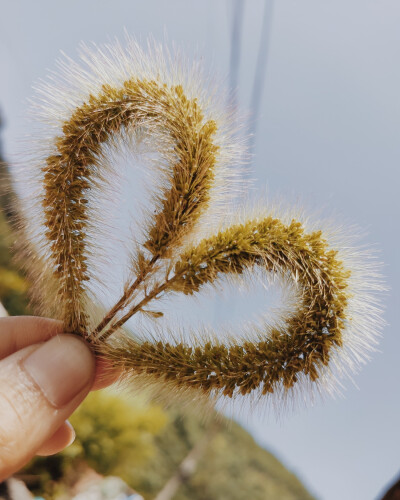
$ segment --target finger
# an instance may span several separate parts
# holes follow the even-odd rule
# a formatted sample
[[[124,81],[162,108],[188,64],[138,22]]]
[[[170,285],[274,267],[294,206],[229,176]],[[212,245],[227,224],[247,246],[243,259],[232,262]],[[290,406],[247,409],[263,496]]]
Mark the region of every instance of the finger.
[[[40,449],[43,445],[57,430],[82,401],[89,391],[93,383],[95,368],[95,360],[87,345],[75,335],[64,334],[57,336],[42,344],[30,346],[0,361],[0,481],[13,473],[27,463]]]
[[[96,371],[95,380],[91,390],[93,391],[97,390],[102,389],[111,385],[119,379],[120,375],[119,371],[113,368],[112,363],[102,357],[96,357]]]
[[[68,446],[74,441],[75,437],[75,431],[67,419],[56,431],[39,449],[36,453],[37,455],[44,456],[52,455],[61,451]]]
[[[30,345],[45,341],[62,332],[63,328],[62,322],[46,318],[26,316],[19,316],[15,317],[10,317],[0,318],[0,360],[23,348]]]

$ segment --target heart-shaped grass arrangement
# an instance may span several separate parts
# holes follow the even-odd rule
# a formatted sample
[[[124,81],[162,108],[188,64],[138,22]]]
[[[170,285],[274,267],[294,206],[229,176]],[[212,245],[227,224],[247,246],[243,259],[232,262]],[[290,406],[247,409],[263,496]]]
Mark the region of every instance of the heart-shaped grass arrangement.
[[[40,312],[63,320],[67,330],[82,336],[125,377],[131,375],[157,381],[169,388],[212,397],[275,393],[282,397],[305,385],[319,387],[359,364],[370,347],[379,328],[379,311],[371,299],[376,283],[373,264],[360,252],[351,255],[349,248],[332,248],[321,230],[309,230],[301,220],[283,220],[265,210],[256,216],[245,215],[228,225],[224,219],[215,233],[199,238],[199,228],[207,226],[207,218],[223,185],[229,183],[240,152],[229,124],[229,113],[218,111],[224,101],[212,89],[207,96],[196,66],[176,63],[176,56],[157,46],[144,50],[130,40],[124,50],[118,44],[84,51],[82,58],[86,66],[67,61],[63,66],[62,80],[54,78],[41,86],[42,100],[36,110],[43,115],[53,135],[40,141],[42,152],[27,168],[38,187],[33,197],[38,210],[25,202],[26,217],[24,261],[37,283],[34,288],[41,304]],[[160,179],[153,195],[154,208],[143,223],[144,240],[135,247],[133,271],[121,288],[121,294],[115,305],[99,317],[92,312],[89,290],[92,273],[87,257],[93,252],[91,236],[97,227],[89,209],[91,197],[101,197],[102,190],[107,190],[108,167],[104,167],[105,149],[121,141],[127,144],[138,131],[158,143],[162,164],[156,173]],[[192,341],[183,338],[168,342],[160,330],[137,332],[133,338],[122,327],[132,316],[145,312],[156,320],[161,313],[147,310],[154,301],[169,294],[201,294],[207,284],[216,284],[227,276],[249,275],[259,268],[293,282],[298,300],[292,311],[283,315],[276,325],[266,324],[248,332],[245,340],[220,341],[216,333],[203,340],[191,332]]]

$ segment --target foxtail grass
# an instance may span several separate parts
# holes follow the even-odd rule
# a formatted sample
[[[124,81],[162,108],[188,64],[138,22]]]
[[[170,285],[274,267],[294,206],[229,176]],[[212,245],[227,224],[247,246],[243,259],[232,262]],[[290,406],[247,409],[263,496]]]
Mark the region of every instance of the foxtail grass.
[[[371,303],[378,281],[371,277],[376,264],[361,264],[365,256],[359,253],[349,259],[345,249],[332,245],[323,230],[312,230],[295,217],[288,221],[266,212],[256,218],[247,213],[240,220],[214,232],[202,231],[221,193],[229,189],[235,162],[240,164],[240,149],[236,148],[234,132],[229,129],[229,120],[217,111],[217,96],[207,96],[184,70],[168,69],[173,58],[157,47],[148,55],[131,40],[125,53],[120,45],[86,53],[87,71],[69,61],[66,73],[77,89],[76,96],[65,97],[66,104],[60,103],[66,90],[44,87],[43,94],[53,92],[54,108],[41,107],[48,121],[59,115],[57,133],[47,141],[47,153],[35,174],[42,184],[37,196],[41,206],[39,218],[45,236],[32,232],[31,253],[39,256],[31,261],[31,274],[39,276],[37,288],[49,284],[53,314],[64,322],[66,330],[82,336],[127,380],[141,379],[167,387],[169,391],[207,397],[286,394],[308,383],[320,387],[340,373],[355,369],[372,347],[381,325],[379,308]],[[130,137],[138,130],[145,130],[155,142],[168,143],[168,148],[159,147],[164,160],[163,181],[158,183],[152,201],[154,205],[142,225],[144,238],[141,244],[132,242],[133,265],[115,303],[94,320],[90,310],[89,289],[93,274],[90,265],[93,225],[89,198],[107,189],[108,171],[103,170],[104,149],[121,137]],[[279,322],[248,329],[244,340],[221,341],[217,332],[211,332],[203,342],[194,324],[189,339],[176,333],[174,343],[161,332],[149,336],[144,330],[132,338],[124,329],[129,319],[138,314],[145,314],[156,322],[162,314],[153,304],[164,296],[200,294],[226,277],[251,276],[257,269],[292,282],[297,294],[296,306],[282,315]],[[30,223],[28,214],[24,229],[27,234]]]

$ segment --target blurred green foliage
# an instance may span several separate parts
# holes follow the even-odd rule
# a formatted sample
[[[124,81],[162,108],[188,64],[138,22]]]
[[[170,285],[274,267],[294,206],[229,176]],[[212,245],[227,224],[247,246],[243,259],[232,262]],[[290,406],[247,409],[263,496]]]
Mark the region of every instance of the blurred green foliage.
[[[168,418],[165,412],[159,406],[141,404],[139,399],[130,398],[126,400],[119,396],[103,391],[91,393],[81,406],[70,419],[72,424],[77,431],[77,437],[73,445],[63,452],[64,456],[72,460],[80,459],[84,460],[100,474],[109,475],[117,475],[129,483],[135,480],[134,470],[146,463],[156,452],[154,436],[158,434],[167,422]]]
[[[10,315],[15,315],[28,314],[28,301],[26,293],[28,288],[25,280],[20,273],[13,262],[11,250],[14,240],[10,229],[7,223],[4,213],[0,209],[0,301],[3,305]]]
[[[43,495],[47,498],[55,498],[57,494],[64,493],[87,471],[88,467],[105,476],[114,475],[120,477],[129,485],[135,487],[141,480],[141,471],[147,470],[149,460],[157,454],[155,437],[167,424],[168,416],[159,406],[146,404],[139,397],[127,399],[108,390],[91,393],[70,419],[76,431],[76,438],[73,444],[62,452],[54,456],[36,458],[23,470],[22,477],[29,477],[29,486],[36,493]]]

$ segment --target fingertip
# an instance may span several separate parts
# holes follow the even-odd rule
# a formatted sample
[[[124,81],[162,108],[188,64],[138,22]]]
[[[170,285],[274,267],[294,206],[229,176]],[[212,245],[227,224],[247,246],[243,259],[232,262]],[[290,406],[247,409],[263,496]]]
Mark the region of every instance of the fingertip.
[[[57,430],[39,449],[36,454],[39,456],[47,456],[55,454],[61,451],[72,444],[75,440],[76,434],[72,426],[67,419]]]
[[[96,368],[95,379],[91,390],[94,391],[102,389],[111,385],[119,379],[120,375],[118,371],[113,367],[111,362],[104,358],[97,356],[96,359]]]

